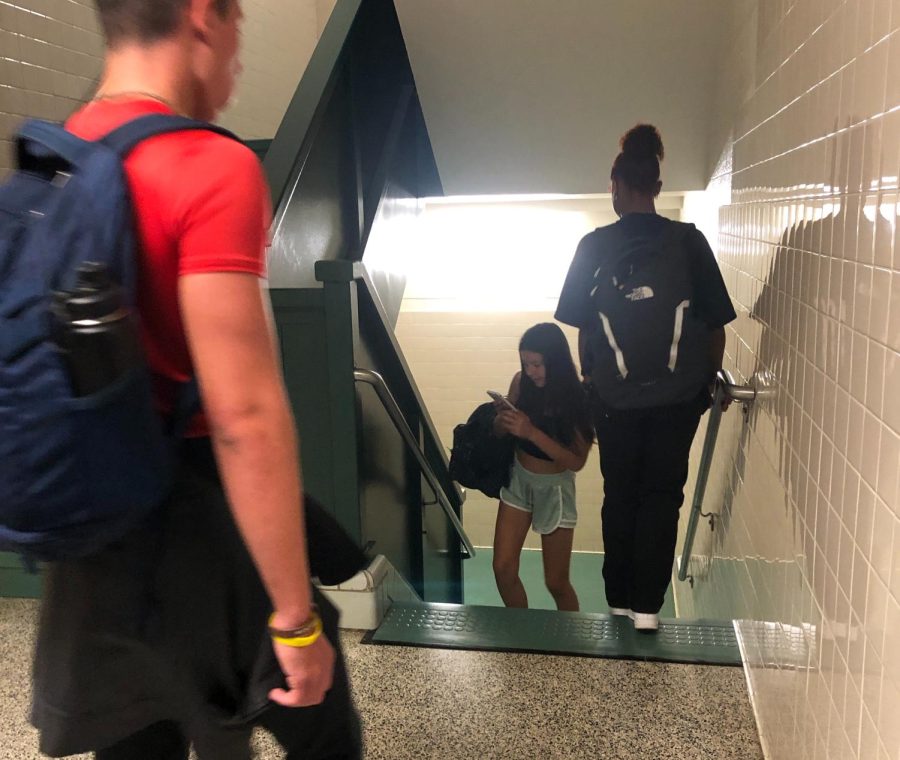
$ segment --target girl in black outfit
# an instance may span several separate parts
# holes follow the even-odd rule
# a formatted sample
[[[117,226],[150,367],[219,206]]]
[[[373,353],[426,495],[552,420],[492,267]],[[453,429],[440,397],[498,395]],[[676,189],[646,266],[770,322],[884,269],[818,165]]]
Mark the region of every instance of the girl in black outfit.
[[[660,162],[664,155],[661,137],[652,125],[639,125],[625,134],[611,172],[612,200],[620,221],[586,235],[578,246],[559,300],[556,319],[579,328],[579,350],[583,373],[591,388],[605,494],[602,515],[605,557],[603,571],[607,600],[613,614],[631,617],[639,630],[657,630],[659,613],[670,579],[690,448],[701,416],[709,404],[708,387],[722,363],[725,344],[724,326],[736,317],[714,256],[703,234],[690,225],[675,223],[657,214],[654,201],[661,189]],[[619,300],[617,324],[608,316],[614,313],[597,299],[609,291]],[[659,365],[657,375],[635,371],[654,366]],[[650,353],[658,344],[663,349],[659,361]]]
[[[498,588],[507,607],[527,607],[527,595],[519,577],[519,558],[529,526],[541,535],[545,582],[559,610],[578,611],[578,599],[568,576],[577,511],[575,501],[575,472],[583,468],[593,437],[588,415],[585,392],[580,383],[565,336],[556,324],[542,323],[529,328],[520,339],[519,350],[522,368],[512,379],[507,399],[518,408],[511,410],[498,401],[495,433],[516,436],[516,450],[508,487],[501,489],[495,533],[493,567]]]

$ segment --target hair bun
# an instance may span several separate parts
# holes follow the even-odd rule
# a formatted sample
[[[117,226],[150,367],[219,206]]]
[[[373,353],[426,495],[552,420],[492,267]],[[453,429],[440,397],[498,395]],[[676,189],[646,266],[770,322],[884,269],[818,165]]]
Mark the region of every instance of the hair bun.
[[[661,161],[664,157],[664,149],[660,133],[655,126],[648,124],[639,124],[628,131],[620,140],[621,149],[624,154],[637,159],[642,159],[655,157]]]

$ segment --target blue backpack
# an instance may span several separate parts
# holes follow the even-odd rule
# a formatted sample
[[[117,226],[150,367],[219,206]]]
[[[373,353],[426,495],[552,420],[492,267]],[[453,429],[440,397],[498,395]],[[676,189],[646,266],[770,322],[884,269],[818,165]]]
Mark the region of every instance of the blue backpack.
[[[137,118],[96,143],[82,140],[58,125],[39,121],[25,122],[15,138],[19,168],[0,189],[0,549],[20,553],[30,565],[36,560],[58,560],[88,555],[117,539],[146,518],[168,495],[175,469],[175,442],[199,402],[195,383],[186,384],[174,421],[167,429],[154,407],[149,372],[145,362],[96,394],[75,396],[63,357],[52,338],[51,304],[54,292],[73,289],[77,268],[88,261],[103,264],[122,289],[133,313],[136,296],[137,248],[133,211],[122,161],[140,141],[164,133],[197,129],[212,130],[236,139],[223,129],[181,117],[158,114]]]

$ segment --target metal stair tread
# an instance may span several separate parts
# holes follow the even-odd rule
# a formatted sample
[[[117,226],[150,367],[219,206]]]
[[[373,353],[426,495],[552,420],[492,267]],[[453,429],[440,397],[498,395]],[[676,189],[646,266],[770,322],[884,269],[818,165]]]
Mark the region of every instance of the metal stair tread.
[[[371,644],[424,646],[493,651],[511,651],[669,662],[739,665],[743,664],[732,621],[662,619],[658,633],[636,633],[630,620],[604,614],[419,602],[395,602],[388,611],[379,628],[366,637]]]

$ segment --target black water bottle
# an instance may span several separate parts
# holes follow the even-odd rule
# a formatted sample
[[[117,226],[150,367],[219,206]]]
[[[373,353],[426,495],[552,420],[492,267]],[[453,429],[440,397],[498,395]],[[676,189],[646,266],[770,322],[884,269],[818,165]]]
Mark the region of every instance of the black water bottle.
[[[113,384],[141,362],[141,351],[135,322],[125,301],[123,290],[111,277],[107,265],[95,262],[86,262],[77,268],[75,289],[55,293],[52,309],[56,321],[54,337],[65,358],[75,396],[86,396],[99,392]]]

